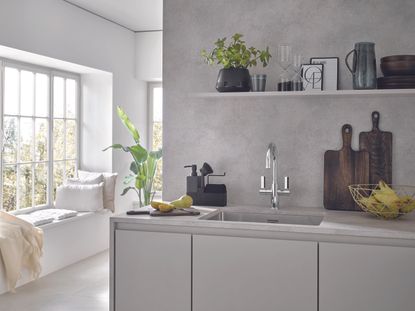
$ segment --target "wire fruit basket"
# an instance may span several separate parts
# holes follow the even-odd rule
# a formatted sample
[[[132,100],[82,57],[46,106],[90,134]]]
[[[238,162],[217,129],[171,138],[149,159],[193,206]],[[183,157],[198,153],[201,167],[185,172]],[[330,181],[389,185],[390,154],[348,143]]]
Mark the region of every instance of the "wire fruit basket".
[[[364,211],[383,219],[395,219],[405,214],[407,214],[415,210],[415,186],[393,185],[388,185],[382,181],[378,184],[360,184],[350,185],[349,189],[352,196],[357,205]]]

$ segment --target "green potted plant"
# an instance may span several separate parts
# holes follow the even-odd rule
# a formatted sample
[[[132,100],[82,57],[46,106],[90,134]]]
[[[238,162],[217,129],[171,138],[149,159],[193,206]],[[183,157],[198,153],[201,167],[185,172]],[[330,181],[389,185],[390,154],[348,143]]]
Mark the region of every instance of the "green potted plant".
[[[156,151],[147,151],[140,143],[140,136],[138,131],[121,107],[117,106],[117,113],[121,121],[131,134],[135,144],[130,146],[124,146],[120,144],[115,144],[106,148],[103,151],[110,149],[118,149],[131,154],[133,160],[130,165],[130,174],[126,176],[123,183],[127,186],[123,191],[121,195],[125,195],[129,190],[133,190],[138,194],[140,207],[149,205],[153,198],[154,192],[152,191],[154,178],[157,168],[157,162],[162,156],[162,150],[160,149]]]
[[[243,35],[237,33],[232,36],[232,40],[229,45],[226,44],[227,38],[218,39],[214,44],[215,46],[213,50],[209,52],[202,50],[201,55],[206,63],[210,65],[217,63],[216,64],[223,66],[219,73],[217,81],[216,88],[219,92],[245,92],[250,91],[251,85],[250,75],[248,68],[252,66],[256,66],[258,62],[262,63],[263,67],[267,66],[271,57],[268,46],[265,50],[260,50],[254,47],[247,47],[245,43],[242,39]]]

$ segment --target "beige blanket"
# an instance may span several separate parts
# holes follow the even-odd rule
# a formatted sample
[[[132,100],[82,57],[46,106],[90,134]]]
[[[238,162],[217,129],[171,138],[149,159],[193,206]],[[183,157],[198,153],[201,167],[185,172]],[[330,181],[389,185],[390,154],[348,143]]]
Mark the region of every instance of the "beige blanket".
[[[33,225],[15,216],[2,211],[0,211],[0,254],[5,271],[7,284],[10,291],[14,291],[17,282],[21,275],[22,268],[27,268],[33,279],[39,277],[41,271],[40,258],[42,254],[43,240],[43,231],[39,228],[34,227]]]

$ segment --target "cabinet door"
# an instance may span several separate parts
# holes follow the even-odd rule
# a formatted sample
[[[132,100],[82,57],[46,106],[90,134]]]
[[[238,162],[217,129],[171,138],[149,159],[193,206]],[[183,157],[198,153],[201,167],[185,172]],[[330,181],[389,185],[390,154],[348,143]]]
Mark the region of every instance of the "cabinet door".
[[[317,310],[317,243],[308,242],[214,236],[193,236],[193,311],[255,311],[308,311]]]
[[[411,248],[380,246],[320,243],[319,267],[320,303],[320,311],[349,311],[354,310],[377,311],[389,311],[393,310],[406,311],[415,311],[415,298],[414,294],[415,282],[415,249]]]
[[[117,230],[115,237],[115,311],[191,311],[191,235],[181,234]]]

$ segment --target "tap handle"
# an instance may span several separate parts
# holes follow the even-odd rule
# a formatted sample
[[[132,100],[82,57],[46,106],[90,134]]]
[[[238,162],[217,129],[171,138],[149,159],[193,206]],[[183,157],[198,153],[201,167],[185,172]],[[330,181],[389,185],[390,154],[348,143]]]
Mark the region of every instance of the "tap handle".
[[[261,189],[265,189],[266,184],[265,183],[265,176],[261,176],[261,180],[260,187]]]
[[[289,190],[289,178],[290,177],[286,176],[284,178],[284,190]]]

